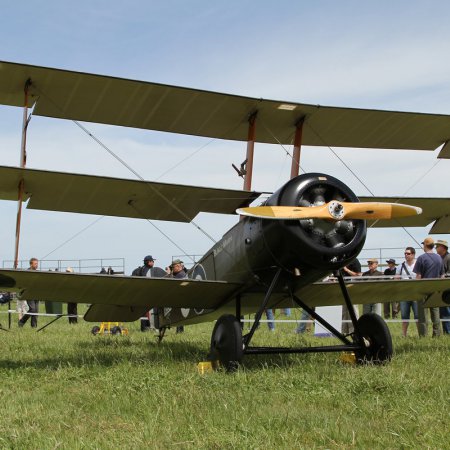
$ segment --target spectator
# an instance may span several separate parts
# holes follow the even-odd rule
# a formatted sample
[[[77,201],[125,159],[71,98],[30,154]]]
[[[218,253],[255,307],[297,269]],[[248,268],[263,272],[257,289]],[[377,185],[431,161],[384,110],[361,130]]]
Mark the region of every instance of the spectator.
[[[448,251],[448,242],[444,240],[437,240],[435,245],[437,254],[441,256],[444,268],[444,273],[445,277],[450,277],[450,255]],[[440,317],[442,324],[443,334],[450,334],[450,306],[440,307]]]
[[[368,264],[369,270],[363,273],[362,276],[366,276],[366,277],[370,276],[372,277],[384,275],[378,270],[378,259],[373,258],[368,260]],[[371,304],[363,304],[363,314],[371,313],[375,313],[381,316],[381,303],[373,303]]]
[[[22,317],[18,322],[18,327],[23,327],[31,316],[31,327],[36,328],[37,326],[37,315],[33,314],[38,314],[39,310],[39,300],[27,300],[28,308],[28,312],[22,316]],[[29,262],[29,270],[37,270],[39,262],[37,258],[31,258]]]
[[[405,260],[401,265],[397,266],[396,273],[396,277],[406,279],[415,279],[416,275],[413,270],[416,262],[415,258],[416,250],[412,247],[406,247],[404,254]],[[402,322],[402,333],[403,337],[406,337],[409,324],[410,316],[412,310],[413,316],[416,321],[417,329],[420,336],[420,328],[417,322],[418,318],[418,303],[415,301],[401,301],[400,306]]]
[[[143,258],[144,265],[133,270],[132,276],[146,277],[161,278],[166,276],[166,272],[160,267],[155,267],[155,260],[152,255],[148,255]],[[143,332],[148,331],[155,328],[152,315],[152,310],[148,310],[145,314],[146,319],[141,319],[141,331]]]
[[[345,303],[342,307],[342,319],[341,332],[346,335],[354,332],[353,322],[351,324],[351,319],[349,311]],[[350,264],[342,269],[345,277],[358,277],[362,275],[362,269],[359,261],[356,257]],[[353,305],[354,312],[357,320],[359,317],[358,306]]]
[[[294,333],[301,334],[302,334],[306,332],[310,332],[312,328],[312,318],[307,311],[303,309],[302,312],[301,318],[297,328]],[[314,307],[313,310],[315,309]]]
[[[74,303],[70,302],[72,303],[67,303],[67,312],[69,317],[68,318],[69,324],[77,324],[77,303]],[[66,272],[69,273],[73,273],[74,271],[72,267],[67,267]]]
[[[433,252],[434,244],[434,238],[428,237],[422,242],[424,253],[418,257],[415,266],[413,270],[416,274],[416,278],[419,279],[440,278],[444,276],[444,269],[442,259],[440,256]],[[427,336],[427,313],[425,309],[424,300],[418,301],[419,331],[419,336]],[[433,327],[432,337],[436,337],[440,335],[440,328],[439,307],[429,308]]]
[[[274,313],[272,309],[267,309],[265,310],[267,321],[268,321],[267,324],[270,332],[271,331],[275,331]]]
[[[184,266],[183,261],[179,260],[181,259],[177,259],[171,262],[173,263],[168,267],[169,271],[169,272],[168,276],[171,278],[182,279],[187,277],[187,271]],[[184,331],[184,326],[177,326],[176,329],[176,333],[183,333]]]
[[[390,319],[391,315],[391,307],[392,309],[392,318],[396,319],[399,311],[399,302],[388,302],[383,304],[384,314],[384,319]],[[384,276],[392,276],[392,279],[396,274],[396,267],[397,265],[395,259],[390,259],[385,262],[389,265],[384,271]]]

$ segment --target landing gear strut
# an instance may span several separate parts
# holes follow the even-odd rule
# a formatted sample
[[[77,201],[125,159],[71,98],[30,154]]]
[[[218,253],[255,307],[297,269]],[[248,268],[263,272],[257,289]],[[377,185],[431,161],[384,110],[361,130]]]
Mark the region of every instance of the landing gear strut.
[[[213,361],[220,361],[221,365],[228,371],[235,371],[239,365],[244,355],[260,354],[302,353],[325,352],[354,352],[358,363],[362,364],[367,363],[382,364],[387,362],[391,359],[393,351],[390,332],[384,320],[376,314],[365,314],[357,320],[341,271],[338,276],[340,287],[354,327],[354,332],[349,336],[344,335],[336,329],[296,296],[292,295],[293,300],[325,328],[341,341],[342,345],[301,347],[297,348],[287,347],[250,347],[250,343],[254,333],[259,325],[263,313],[266,308],[282,270],[278,269],[274,276],[263,301],[255,316],[255,320],[249,333],[243,336],[239,319],[240,315],[240,298],[237,302],[236,315],[224,315],[219,318],[214,327],[211,340],[211,352],[210,356]]]

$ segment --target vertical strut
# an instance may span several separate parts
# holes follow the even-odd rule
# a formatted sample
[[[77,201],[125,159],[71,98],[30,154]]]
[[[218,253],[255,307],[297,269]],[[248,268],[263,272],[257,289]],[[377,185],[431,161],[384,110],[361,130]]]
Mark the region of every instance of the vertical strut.
[[[32,80],[28,79],[25,84],[24,89],[24,102],[23,115],[22,138],[21,144],[20,163],[20,168],[25,168],[26,164],[26,144],[28,121],[28,98],[29,88]],[[23,178],[19,181],[18,190],[18,202],[16,224],[15,240],[14,257],[14,269],[17,269],[18,265],[19,246],[20,236],[20,228],[21,224],[22,208],[24,188],[24,182]]]
[[[301,148],[302,138],[302,132],[303,128],[304,118],[302,118],[297,124],[295,133],[293,154],[292,158],[291,171],[290,177],[291,179],[299,175],[300,159]]]
[[[244,176],[244,180],[243,189],[247,191],[251,191],[252,179],[253,165],[254,151],[254,147],[256,136],[256,119],[257,113],[255,112],[250,116],[249,121],[248,135],[247,148],[247,153],[246,160],[247,158],[246,169],[246,173]]]

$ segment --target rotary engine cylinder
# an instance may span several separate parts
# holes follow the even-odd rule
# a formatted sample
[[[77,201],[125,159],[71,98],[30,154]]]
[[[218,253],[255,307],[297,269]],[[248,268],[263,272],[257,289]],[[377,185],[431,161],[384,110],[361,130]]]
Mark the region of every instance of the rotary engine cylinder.
[[[351,219],[338,221],[310,218],[301,220],[284,220],[250,219],[246,225],[248,239],[247,254],[252,267],[257,267],[257,261],[262,259],[292,271],[296,268],[305,269],[311,268],[329,271],[343,267],[353,260],[360,252],[364,244],[367,230],[365,221]],[[341,202],[360,202],[356,196],[349,187],[334,177],[318,173],[312,173],[298,176],[289,181],[266,201],[265,206],[301,206],[306,207],[319,206],[334,200]]]

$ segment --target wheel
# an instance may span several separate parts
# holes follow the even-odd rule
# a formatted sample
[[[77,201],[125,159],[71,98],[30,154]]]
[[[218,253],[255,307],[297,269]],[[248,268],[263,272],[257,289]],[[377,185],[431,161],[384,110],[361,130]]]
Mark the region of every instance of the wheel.
[[[219,360],[222,366],[229,372],[235,371],[238,367],[243,357],[243,350],[242,333],[239,321],[234,315],[222,315],[217,321],[214,327],[211,340],[211,356],[213,360]]]
[[[365,342],[367,347],[357,352],[356,355],[358,363],[364,363],[371,362],[375,364],[383,364],[391,360],[393,352],[392,340],[391,335],[386,323],[378,314],[370,313],[361,316],[358,321],[358,327]]]
[[[96,335],[100,332],[100,328],[99,326],[95,326],[91,329],[91,333],[94,335]]]
[[[119,335],[123,332],[122,331],[121,327],[117,326],[114,326],[111,330],[111,334],[114,335]]]

